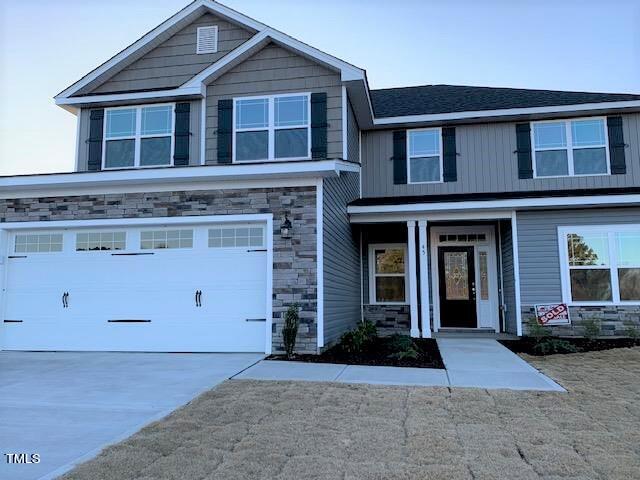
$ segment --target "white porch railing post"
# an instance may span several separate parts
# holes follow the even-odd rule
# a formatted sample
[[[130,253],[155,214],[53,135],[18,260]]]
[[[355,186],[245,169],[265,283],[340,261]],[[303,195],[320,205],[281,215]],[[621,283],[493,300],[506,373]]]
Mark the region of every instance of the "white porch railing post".
[[[420,302],[420,309],[422,336],[424,338],[431,338],[430,302],[429,280],[428,273],[428,260],[427,237],[427,220],[420,220],[418,224],[419,250],[418,260],[420,284],[420,290],[419,294]]]
[[[418,321],[418,304],[417,281],[416,248],[415,234],[416,226],[416,221],[407,221],[408,235],[407,241],[408,245],[408,259],[409,281],[410,322],[411,326],[410,335],[415,338],[420,337],[420,333]]]

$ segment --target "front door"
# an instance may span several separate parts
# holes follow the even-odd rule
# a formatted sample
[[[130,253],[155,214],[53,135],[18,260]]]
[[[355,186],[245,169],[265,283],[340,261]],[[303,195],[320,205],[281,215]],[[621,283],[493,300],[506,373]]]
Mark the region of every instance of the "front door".
[[[441,326],[445,328],[477,328],[477,320],[475,286],[474,247],[452,247],[438,247],[439,283],[440,311]]]

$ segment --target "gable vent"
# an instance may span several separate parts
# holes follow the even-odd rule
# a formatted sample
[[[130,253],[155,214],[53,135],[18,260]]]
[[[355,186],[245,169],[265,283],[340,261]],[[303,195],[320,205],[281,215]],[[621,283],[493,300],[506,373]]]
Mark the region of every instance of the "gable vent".
[[[218,50],[218,27],[216,26],[197,27],[197,49],[196,53],[201,54],[216,53]]]

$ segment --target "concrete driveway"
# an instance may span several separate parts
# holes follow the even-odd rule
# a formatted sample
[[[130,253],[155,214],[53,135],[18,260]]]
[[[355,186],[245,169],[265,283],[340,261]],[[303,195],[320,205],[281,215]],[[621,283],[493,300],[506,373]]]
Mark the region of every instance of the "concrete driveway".
[[[253,364],[264,357],[260,354],[186,354],[23,352],[0,352],[0,454],[0,478],[21,479],[55,478],[79,462],[95,456],[104,446],[124,439],[152,421],[161,418],[198,395]],[[7,453],[40,454],[40,464],[7,464]]]

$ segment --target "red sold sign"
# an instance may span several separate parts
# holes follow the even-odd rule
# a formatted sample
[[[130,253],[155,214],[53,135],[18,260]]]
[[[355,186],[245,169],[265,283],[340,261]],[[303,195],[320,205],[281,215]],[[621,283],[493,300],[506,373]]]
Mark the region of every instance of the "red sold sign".
[[[543,326],[556,325],[566,325],[570,324],[569,310],[566,304],[548,304],[544,305],[536,305],[536,314],[538,323]]]

